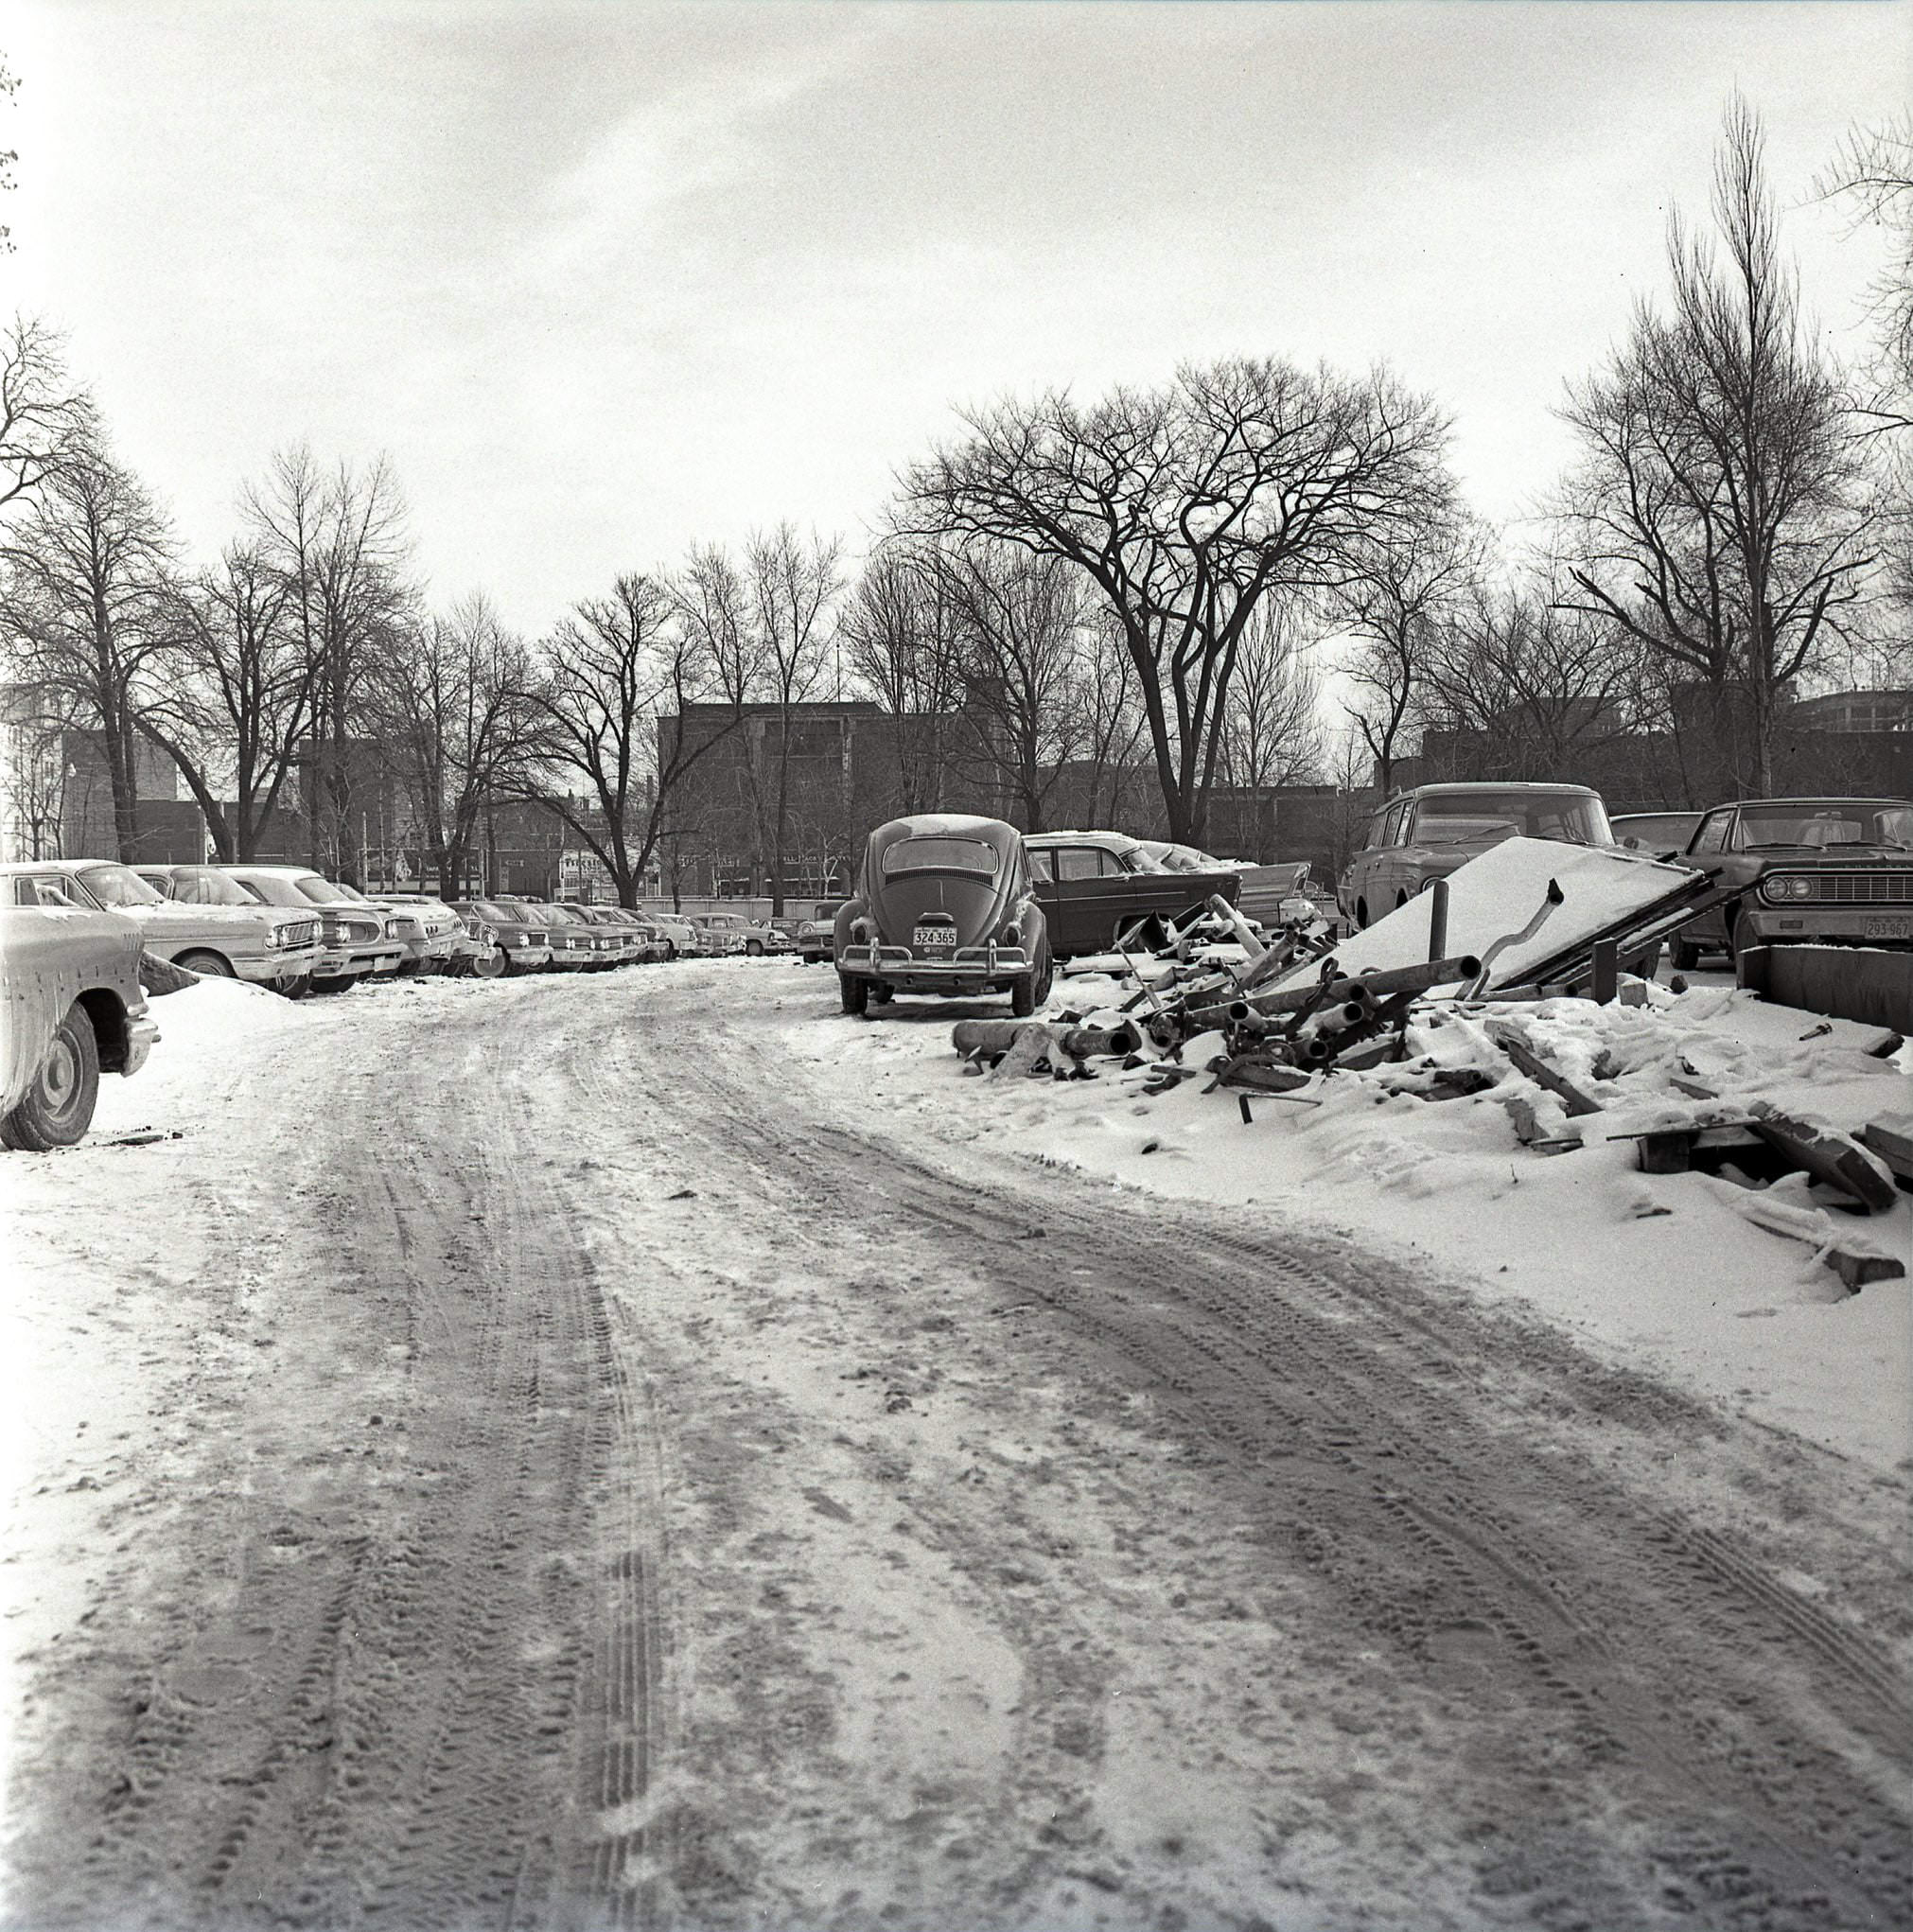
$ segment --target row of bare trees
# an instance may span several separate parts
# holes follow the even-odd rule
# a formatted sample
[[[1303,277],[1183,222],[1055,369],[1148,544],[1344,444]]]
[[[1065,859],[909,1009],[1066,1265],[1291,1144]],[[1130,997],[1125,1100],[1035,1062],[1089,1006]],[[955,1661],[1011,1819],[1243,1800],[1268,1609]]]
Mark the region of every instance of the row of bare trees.
[[[1766,178],[1759,118],[1735,98],[1719,143],[1709,231],[1670,223],[1666,297],[1641,303],[1606,362],[1571,387],[1563,412],[1580,452],[1532,554],[1511,558],[1461,503],[1440,409],[1381,368],[1357,377],[1272,359],[1232,358],[1086,401],[1060,389],[961,413],[959,433],[904,470],[880,539],[854,571],[839,540],[777,525],[741,546],[693,545],[678,570],[625,572],[533,640],[513,634],[482,594],[435,606],[418,581],[403,500],[391,469],[286,451],[240,495],[237,533],[214,564],[188,565],[153,496],[122,464],[44,327],[17,322],[0,345],[0,614],[14,695],[43,730],[87,732],[105,764],[121,851],[138,839],[140,757],[157,746],[200,804],[219,853],[248,857],[295,796],[311,859],[350,873],[368,745],[402,784],[416,842],[447,886],[464,883],[485,813],[501,802],[538,802],[596,855],[628,904],[664,840],[720,834],[781,902],[795,853],[842,846],[844,785],[817,787],[804,746],[807,709],[821,698],[869,697],[889,716],[886,809],[989,801],[1036,830],[1063,811],[1105,821],[1162,820],[1172,836],[1202,844],[1216,793],[1353,773],[1355,751],[1384,790],[1431,729],[1474,740],[1498,777],[1561,775],[1614,733],[1667,723],[1676,687],[1741,722],[1730,782],[1764,789],[1788,698],[1844,661],[1904,679],[1913,580],[1912,123],[1858,133],[1821,184],[1894,243],[1879,293],[1882,350],[1870,368],[1841,369],[1807,318]],[[1343,748],[1325,743],[1328,691],[1347,722]]]

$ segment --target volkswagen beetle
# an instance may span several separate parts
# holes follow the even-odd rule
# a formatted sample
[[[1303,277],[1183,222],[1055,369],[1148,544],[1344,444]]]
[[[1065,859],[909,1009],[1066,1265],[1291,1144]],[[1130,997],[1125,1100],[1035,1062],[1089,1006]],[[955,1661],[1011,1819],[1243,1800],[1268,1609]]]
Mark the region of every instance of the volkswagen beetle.
[[[854,892],[834,916],[834,949],[845,1011],[862,1014],[870,1000],[883,1005],[898,992],[963,996],[1008,992],[1015,1015],[1028,1015],[1048,996],[1053,970],[1044,915],[1034,898],[1025,844],[1016,829],[1002,821],[979,817],[938,814],[901,817],[870,833]]]

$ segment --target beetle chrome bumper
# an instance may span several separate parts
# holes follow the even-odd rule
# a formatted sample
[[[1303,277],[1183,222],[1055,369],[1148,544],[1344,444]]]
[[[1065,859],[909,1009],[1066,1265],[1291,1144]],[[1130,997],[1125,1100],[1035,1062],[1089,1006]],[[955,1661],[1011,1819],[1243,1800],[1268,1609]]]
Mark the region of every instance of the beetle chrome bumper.
[[[919,957],[907,947],[872,942],[848,945],[836,956],[838,971],[855,975],[930,983],[975,983],[1000,976],[1017,976],[1033,971],[1033,961],[1025,947],[995,944],[959,948],[947,957]]]

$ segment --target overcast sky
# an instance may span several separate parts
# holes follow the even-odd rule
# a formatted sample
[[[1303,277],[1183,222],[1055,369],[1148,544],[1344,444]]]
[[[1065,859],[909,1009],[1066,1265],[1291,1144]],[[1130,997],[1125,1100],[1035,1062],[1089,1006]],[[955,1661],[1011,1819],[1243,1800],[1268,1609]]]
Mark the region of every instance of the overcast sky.
[[[18,149],[7,302],[59,321],[127,459],[170,504],[188,545],[210,555],[231,532],[237,483],[300,438],[325,458],[392,456],[410,500],[420,571],[436,601],[482,588],[531,631],[615,576],[784,517],[863,542],[902,466],[952,429],[951,404],[1044,386],[1162,380],[1179,360],[1246,352],[1357,367],[1383,359],[1454,414],[1456,458],[1478,509],[1502,521],[1530,512],[1568,453],[1550,411],[1623,329],[1632,298],[1659,290],[1669,205],[1702,211],[1723,100],[1737,83],[1760,110],[1811,306],[1836,344],[1859,346],[1863,287],[1878,257],[1807,192],[1850,122],[1884,119],[1908,97],[1913,12],[1904,0],[1855,5],[1297,4],[196,4],[196,0],[13,0],[0,18],[0,48],[22,85],[0,117],[0,146]]]

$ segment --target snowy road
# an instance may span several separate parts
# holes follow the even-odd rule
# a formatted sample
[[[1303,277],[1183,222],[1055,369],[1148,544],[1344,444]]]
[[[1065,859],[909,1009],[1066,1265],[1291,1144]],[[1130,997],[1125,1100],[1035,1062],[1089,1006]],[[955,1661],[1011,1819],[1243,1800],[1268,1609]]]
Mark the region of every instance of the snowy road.
[[[1144,1198],[969,1147],[788,1055],[789,1027],[848,1027],[829,980],[796,967],[717,962],[599,979],[395,987],[273,1013],[196,1082],[155,1083],[144,1115],[185,1139],[58,1157],[23,1184],[14,1221],[44,1283],[26,1340],[53,1403],[24,1451],[44,1480],[18,1519],[36,1583],[12,1586],[10,1923],[23,1926],[1855,1926],[1913,1922],[1904,1487],[1616,1366],[1416,1273],[1255,1218]],[[132,1197],[151,1210],[105,1221],[86,1203]]]

